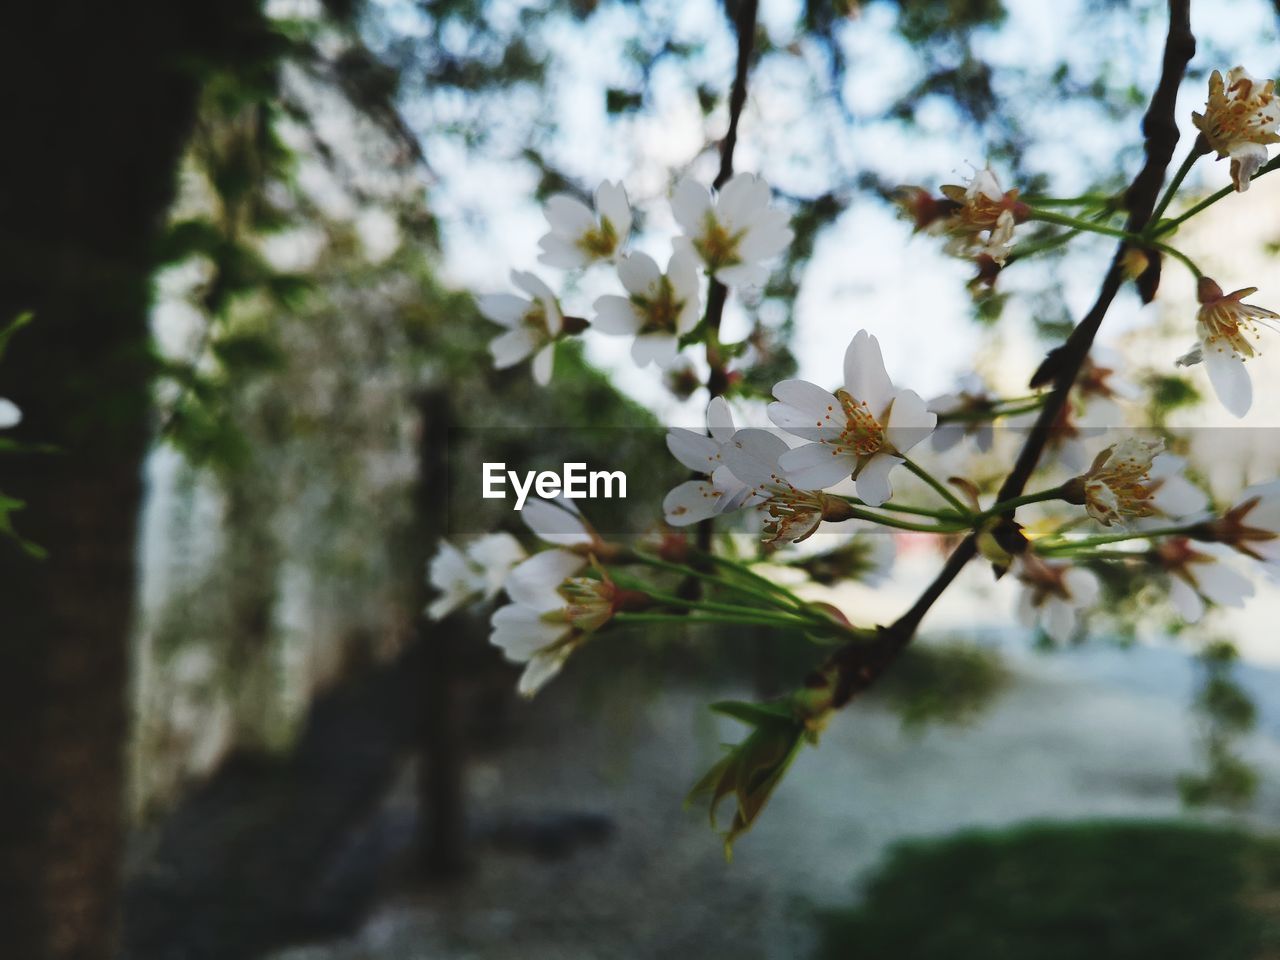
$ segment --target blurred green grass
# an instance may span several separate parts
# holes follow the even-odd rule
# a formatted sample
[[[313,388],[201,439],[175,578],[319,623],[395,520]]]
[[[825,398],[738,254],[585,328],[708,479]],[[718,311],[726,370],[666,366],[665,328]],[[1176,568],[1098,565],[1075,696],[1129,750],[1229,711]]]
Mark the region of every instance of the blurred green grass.
[[[821,912],[819,960],[881,960],[1156,960],[1236,960],[1280,956],[1280,840],[1233,829],[1176,822],[1089,822],[1066,824],[1032,824],[1000,832],[973,831],[938,840],[910,841],[894,846],[855,906]]]

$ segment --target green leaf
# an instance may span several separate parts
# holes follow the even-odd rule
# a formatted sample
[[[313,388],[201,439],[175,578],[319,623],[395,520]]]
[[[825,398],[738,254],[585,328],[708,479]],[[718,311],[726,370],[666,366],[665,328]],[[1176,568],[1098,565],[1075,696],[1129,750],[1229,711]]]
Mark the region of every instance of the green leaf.
[[[18,315],[8,324],[0,329],[0,359],[3,358],[9,340],[16,332],[30,323],[34,317],[33,313],[26,311]]]
[[[775,725],[780,722],[789,725],[795,722],[796,718],[790,706],[785,702],[760,703],[733,701],[721,701],[710,705],[712,711],[739,721],[750,726]]]
[[[25,539],[17,532],[12,523],[11,514],[22,509],[26,504],[22,501],[8,497],[0,492],[0,535],[7,536],[14,541],[32,558],[41,560],[47,558],[47,551],[38,545]]]
[[[228,371],[239,373],[254,373],[279,369],[284,365],[285,356],[276,343],[268,337],[258,333],[235,333],[224,335],[211,345],[211,351]]]

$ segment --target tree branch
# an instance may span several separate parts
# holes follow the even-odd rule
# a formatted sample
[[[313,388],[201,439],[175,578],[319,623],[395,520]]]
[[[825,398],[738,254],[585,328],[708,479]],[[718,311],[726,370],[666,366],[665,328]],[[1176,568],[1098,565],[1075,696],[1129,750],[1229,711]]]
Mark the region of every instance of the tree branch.
[[[1170,19],[1164,50],[1161,76],[1141,125],[1145,140],[1145,163],[1125,193],[1128,232],[1139,233],[1148,225],[1179,138],[1176,116],[1177,93],[1196,47],[1189,20],[1189,0],[1169,0]],[[1087,357],[1100,326],[1124,280],[1123,259],[1128,241],[1120,242],[1094,304],[1064,343],[1050,352],[1032,378],[1031,386],[1054,385],[1012,468],[996,496],[999,502],[1021,495],[1047,445],[1053,425],[1068,400],[1069,393]],[[848,643],[829,659],[822,674],[836,674],[832,706],[841,707],[849,698],[872,684],[912,639],[925,615],[977,552],[977,534],[969,534],[951,554],[943,568],[908,611],[881,632],[873,643]]]

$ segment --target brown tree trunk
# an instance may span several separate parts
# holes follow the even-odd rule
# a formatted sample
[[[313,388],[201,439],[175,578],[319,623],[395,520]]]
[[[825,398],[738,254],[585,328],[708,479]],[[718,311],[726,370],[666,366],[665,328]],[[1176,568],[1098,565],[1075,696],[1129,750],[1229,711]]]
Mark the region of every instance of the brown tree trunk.
[[[0,912],[0,953],[24,960],[109,958],[113,954],[122,835],[123,747],[127,730],[125,695],[142,461],[146,451],[149,371],[147,322],[153,254],[173,192],[175,168],[192,120],[203,73],[246,52],[262,24],[256,2],[167,0],[103,3],[98,0],[49,0],[20,6],[0,35],[0,78],[8,96],[0,178],[0,323],[23,310],[35,311],[35,322],[15,338],[0,369],[0,393],[13,399],[26,414],[14,437],[57,445],[59,453],[0,458],[0,490],[27,503],[14,519],[25,535],[48,550],[48,559],[34,562],[7,541],[0,542]]]
[[[419,866],[424,877],[442,879],[458,876],[466,867],[465,748],[460,712],[458,648],[461,616],[454,616],[439,624],[420,619],[417,642],[426,646],[419,660],[423,669],[420,725],[419,780]],[[415,536],[422,558],[432,552],[445,531],[443,504],[448,481],[448,445],[452,414],[448,393],[439,390],[425,392],[417,399],[422,433],[419,448],[419,473],[416,508]],[[414,563],[419,578],[426,563]]]

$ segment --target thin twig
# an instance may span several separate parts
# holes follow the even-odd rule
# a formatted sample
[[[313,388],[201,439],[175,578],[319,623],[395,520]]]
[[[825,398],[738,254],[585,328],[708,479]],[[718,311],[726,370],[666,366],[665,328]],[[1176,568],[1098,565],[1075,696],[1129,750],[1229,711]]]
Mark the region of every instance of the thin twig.
[[[758,0],[739,0],[734,23],[737,36],[737,56],[735,74],[730,93],[728,130],[720,146],[720,167],[712,185],[718,190],[733,176],[733,158],[737,140],[740,117],[746,101],[748,81],[756,34]],[[706,357],[709,368],[707,384],[710,399],[722,396],[728,387],[727,365],[720,349],[719,332],[727,297],[727,287],[713,277],[710,283],[704,321],[706,344]],[[713,521],[708,519],[700,522],[697,533],[697,545],[704,551],[709,551],[713,529]]]
[[[1125,205],[1129,213],[1126,228],[1129,233],[1141,233],[1149,222],[1179,138],[1175,112],[1177,92],[1196,46],[1189,19],[1190,0],[1169,0],[1170,21],[1164,49],[1161,77],[1141,125],[1145,138],[1145,163],[1125,193]],[[1052,388],[1012,469],[997,494],[997,502],[1020,497],[1038,463],[1101,324],[1125,278],[1122,262],[1129,241],[1121,240],[1094,305],[1062,345],[1051,352],[1030,382],[1033,387],[1052,384]],[[977,555],[977,534],[969,534],[950,555],[943,568],[908,611],[881,632],[875,644],[848,643],[827,662],[825,673],[834,667],[838,678],[831,702],[837,707],[873,683],[914,636],[922,619],[972,558]]]

